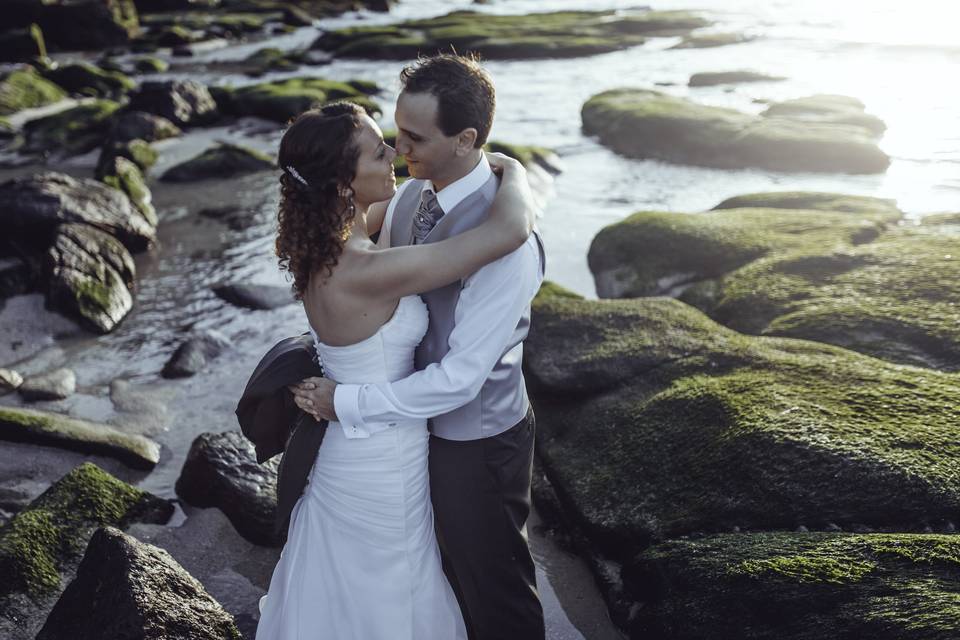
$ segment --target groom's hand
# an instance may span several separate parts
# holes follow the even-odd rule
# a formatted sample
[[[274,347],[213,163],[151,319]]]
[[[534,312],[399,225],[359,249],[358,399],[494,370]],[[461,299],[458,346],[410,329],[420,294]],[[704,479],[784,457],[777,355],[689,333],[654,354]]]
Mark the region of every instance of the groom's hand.
[[[288,387],[294,396],[294,400],[298,407],[304,411],[311,414],[317,420],[325,419],[329,421],[337,421],[334,405],[334,391],[337,384],[332,380],[320,377],[310,377],[297,384]]]

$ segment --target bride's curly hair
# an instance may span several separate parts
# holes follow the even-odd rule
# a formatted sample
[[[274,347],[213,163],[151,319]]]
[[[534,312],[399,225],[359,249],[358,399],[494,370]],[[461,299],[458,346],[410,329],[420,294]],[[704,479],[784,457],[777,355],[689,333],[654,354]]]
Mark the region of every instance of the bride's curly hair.
[[[279,146],[278,163],[281,169],[281,194],[278,212],[278,229],[275,248],[280,268],[292,273],[295,298],[301,301],[312,273],[324,270],[330,275],[342,252],[354,213],[343,194],[352,195],[349,190],[355,175],[359,151],[353,137],[361,125],[361,116],[366,113],[361,106],[342,101],[307,111],[297,116],[284,134]]]

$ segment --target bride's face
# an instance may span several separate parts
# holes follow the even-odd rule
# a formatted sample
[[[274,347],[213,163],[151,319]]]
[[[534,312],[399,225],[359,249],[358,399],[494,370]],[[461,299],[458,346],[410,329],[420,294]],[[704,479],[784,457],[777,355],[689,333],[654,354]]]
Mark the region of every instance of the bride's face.
[[[355,177],[351,185],[356,201],[364,206],[390,199],[396,191],[396,183],[393,166],[393,162],[397,154],[394,148],[385,143],[378,125],[367,115],[361,117],[361,127],[355,135],[355,139],[359,152]]]

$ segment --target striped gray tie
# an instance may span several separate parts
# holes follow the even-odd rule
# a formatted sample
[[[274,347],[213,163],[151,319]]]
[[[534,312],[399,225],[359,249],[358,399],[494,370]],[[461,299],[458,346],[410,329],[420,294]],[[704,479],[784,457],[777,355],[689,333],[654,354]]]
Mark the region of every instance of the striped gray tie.
[[[424,239],[430,231],[437,223],[444,213],[437,200],[437,196],[432,190],[424,189],[421,193],[421,201],[414,219],[414,232],[415,244],[422,243]]]

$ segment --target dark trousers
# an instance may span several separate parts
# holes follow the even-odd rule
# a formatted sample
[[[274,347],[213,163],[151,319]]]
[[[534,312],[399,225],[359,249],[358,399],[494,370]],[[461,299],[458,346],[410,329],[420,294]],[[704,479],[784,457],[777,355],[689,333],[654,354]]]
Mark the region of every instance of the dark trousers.
[[[459,600],[471,640],[543,640],[545,636],[543,613],[536,586],[534,562],[522,530],[530,511],[530,494],[535,426],[532,407],[523,420],[502,434],[474,441],[453,441],[431,436],[429,458],[430,485],[438,539],[444,562],[444,569]]]

